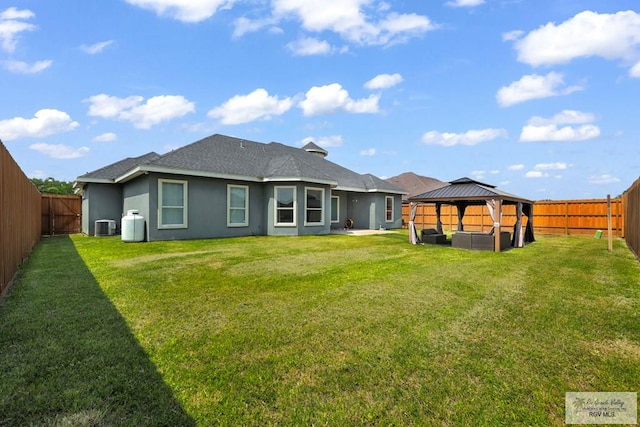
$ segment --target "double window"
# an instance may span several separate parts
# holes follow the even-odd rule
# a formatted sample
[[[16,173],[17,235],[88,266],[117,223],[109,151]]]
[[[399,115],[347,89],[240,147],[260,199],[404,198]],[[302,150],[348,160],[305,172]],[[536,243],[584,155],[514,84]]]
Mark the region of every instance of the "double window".
[[[275,226],[296,226],[297,222],[297,188],[294,186],[275,186]],[[325,195],[325,189],[321,188],[305,187],[304,200],[304,226],[311,226],[324,225]]]
[[[159,209],[158,228],[187,228],[187,203],[188,185],[186,181],[160,179],[158,182],[158,201]]]
[[[240,227],[249,225],[249,187],[242,185],[229,185],[227,187],[227,226],[232,227]]]

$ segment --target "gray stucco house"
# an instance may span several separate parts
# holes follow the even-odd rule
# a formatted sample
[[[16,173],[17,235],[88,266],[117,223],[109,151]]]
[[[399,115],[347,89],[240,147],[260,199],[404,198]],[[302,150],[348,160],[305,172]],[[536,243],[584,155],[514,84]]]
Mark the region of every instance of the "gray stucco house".
[[[216,134],[162,155],[152,152],[136,158],[128,158],[78,177],[74,186],[82,195],[82,231],[93,236],[95,220],[115,220],[119,231],[122,216],[129,210],[136,209],[146,220],[145,236],[147,241],[262,235],[327,235],[332,228],[343,228],[351,221],[354,229],[401,228],[401,198],[405,191],[370,174],[359,174],[327,160],[327,152],[313,143],[297,148],[273,142],[267,144]]]

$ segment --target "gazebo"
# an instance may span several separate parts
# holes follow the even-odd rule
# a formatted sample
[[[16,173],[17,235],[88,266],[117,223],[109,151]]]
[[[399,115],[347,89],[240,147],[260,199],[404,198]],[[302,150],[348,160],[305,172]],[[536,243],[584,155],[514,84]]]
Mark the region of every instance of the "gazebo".
[[[441,205],[456,205],[458,217],[457,231],[453,237],[452,244],[456,247],[456,241],[466,243],[462,247],[475,248],[470,244],[473,234],[479,235],[476,239],[480,241],[480,234],[486,243],[487,233],[464,233],[463,219],[466,207],[473,205],[486,205],[493,222],[493,227],[489,235],[493,236],[493,250],[498,251],[504,248],[505,233],[501,231],[502,225],[502,206],[507,205],[516,205],[516,221],[510,243],[511,247],[522,247],[526,243],[535,241],[533,227],[533,201],[499,190],[495,186],[487,184],[465,177],[450,182],[449,185],[408,198],[411,205],[409,227],[411,243],[417,244],[420,240],[414,224],[418,203],[435,203],[437,233],[442,234]],[[528,219],[524,233],[522,229],[522,214],[527,215]],[[470,246],[465,246],[468,240]]]

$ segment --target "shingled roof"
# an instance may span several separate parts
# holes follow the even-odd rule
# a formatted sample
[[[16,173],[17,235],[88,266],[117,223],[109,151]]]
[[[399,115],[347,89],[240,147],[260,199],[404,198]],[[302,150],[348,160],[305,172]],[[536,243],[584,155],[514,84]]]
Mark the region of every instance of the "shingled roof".
[[[361,175],[308,151],[274,142],[266,144],[244,139],[216,134],[160,156],[148,154],[135,159],[127,159],[77,178],[77,182],[93,182],[96,177],[103,177],[112,182],[125,182],[147,172],[156,172],[260,182],[277,181],[301,181],[327,184],[337,189],[372,192],[379,191],[400,194],[405,193],[402,189],[369,174]],[[104,168],[110,173],[105,173]]]
[[[384,180],[404,190],[409,194],[403,195],[403,201],[405,201],[409,198],[450,184],[437,179],[425,176],[419,175],[413,172],[406,172]]]
[[[146,154],[138,157],[130,157],[88,173],[82,175],[75,180],[78,182],[95,182],[112,183],[119,177],[136,166],[158,159],[160,155],[154,152],[150,152]]]

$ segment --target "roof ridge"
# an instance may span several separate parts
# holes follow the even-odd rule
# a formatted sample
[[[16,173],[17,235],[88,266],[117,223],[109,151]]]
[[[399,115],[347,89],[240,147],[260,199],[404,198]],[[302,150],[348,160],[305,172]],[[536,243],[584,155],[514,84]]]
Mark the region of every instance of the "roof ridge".
[[[162,156],[154,151],[151,151],[147,153],[139,156],[133,157],[127,157],[115,162],[109,164],[102,167],[86,173],[79,177],[89,177],[92,175],[98,175],[102,172],[115,168],[120,165],[136,160],[154,156],[154,160]],[[145,163],[150,163],[148,162],[141,161],[134,164],[126,170],[132,169],[136,166]]]
[[[283,169],[282,166],[294,166],[296,172],[302,175],[306,172],[299,166],[303,165],[307,169],[311,169],[322,177],[332,181],[334,178],[317,168],[309,162],[299,156],[295,155],[292,153],[287,153],[285,154],[275,156],[267,163],[264,176],[276,176],[276,174],[279,170]],[[277,162],[277,166],[271,170],[270,168]],[[292,148],[285,145],[279,144],[285,147]],[[302,153],[306,153],[303,150]]]

